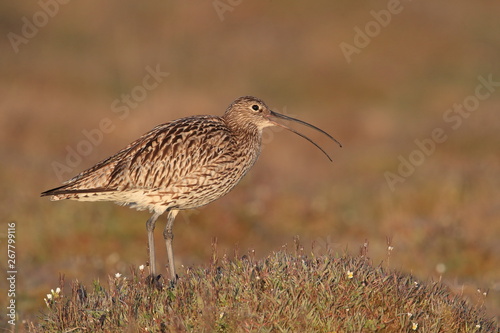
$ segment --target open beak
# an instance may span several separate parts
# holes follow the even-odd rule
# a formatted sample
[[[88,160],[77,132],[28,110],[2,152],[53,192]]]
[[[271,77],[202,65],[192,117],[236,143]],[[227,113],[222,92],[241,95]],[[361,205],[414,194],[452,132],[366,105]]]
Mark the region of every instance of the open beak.
[[[319,128],[306,122],[272,111],[270,111],[270,115],[269,120],[275,125],[286,129],[298,135],[307,140],[314,145],[324,153],[330,161],[333,161],[331,157],[317,144],[308,137],[293,129],[276,121],[273,118],[283,119],[299,123],[314,129],[322,133],[338,144],[341,148],[342,147],[341,143],[331,136],[331,135]]]

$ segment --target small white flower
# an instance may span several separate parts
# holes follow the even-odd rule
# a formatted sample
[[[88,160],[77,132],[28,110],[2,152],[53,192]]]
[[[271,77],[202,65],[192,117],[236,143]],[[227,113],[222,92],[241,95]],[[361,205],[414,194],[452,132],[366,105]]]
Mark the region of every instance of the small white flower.
[[[46,298],[44,298],[44,301],[48,308],[49,307],[60,297],[61,290],[58,286],[55,291],[52,288],[49,294],[46,294]]]
[[[413,331],[417,330],[418,326],[418,323],[414,322],[412,324],[412,330],[415,330]]]
[[[347,277],[348,279],[352,279],[354,274],[355,273],[349,270],[347,272]]]
[[[123,275],[120,273],[116,273],[115,276],[115,278],[119,278]]]
[[[392,246],[388,246],[388,251],[390,251],[394,250],[394,247]]]
[[[140,271],[143,271],[145,269],[145,265],[140,265],[139,268]]]
[[[412,313],[408,312],[407,315],[410,319],[413,315]]]

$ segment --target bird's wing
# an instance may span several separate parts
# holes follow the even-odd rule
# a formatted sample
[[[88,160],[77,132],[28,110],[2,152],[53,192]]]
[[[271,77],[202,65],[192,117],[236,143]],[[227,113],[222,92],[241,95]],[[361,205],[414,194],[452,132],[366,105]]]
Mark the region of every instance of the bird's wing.
[[[62,186],[41,193],[42,196],[74,193],[91,192],[102,192],[115,190],[109,186],[109,180],[113,172],[119,163],[131,152],[137,150],[141,143],[150,140],[158,131],[160,127],[168,126],[169,123],[167,123],[156,127],[133,142],[115,154],[99,162],[95,165],[72,178],[64,182]]]
[[[219,119],[207,117],[203,118],[196,117],[176,121],[158,129],[156,135],[149,137],[127,153],[125,157],[115,166],[110,178],[109,187],[115,188],[119,190],[136,189],[165,190],[194,181],[195,178],[200,180],[216,171],[216,168],[223,168],[223,161],[227,154],[231,137],[229,131]]]
[[[220,160],[225,149],[229,145],[230,139],[229,132],[219,118],[208,116],[198,116],[181,119],[160,125],[145,134],[114,155],[100,162],[69,180],[62,186],[42,193],[42,195],[57,195],[81,193],[122,191],[140,189],[148,189],[152,190],[161,188],[165,189],[176,184],[188,181],[193,177],[202,177],[204,172],[209,173],[215,168],[219,168],[224,164]]]

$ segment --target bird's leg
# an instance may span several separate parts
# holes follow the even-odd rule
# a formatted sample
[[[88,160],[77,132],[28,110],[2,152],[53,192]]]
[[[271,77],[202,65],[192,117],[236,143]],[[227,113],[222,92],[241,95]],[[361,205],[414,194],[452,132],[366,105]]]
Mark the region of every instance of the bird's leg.
[[[169,210],[168,213],[167,222],[163,234],[166,244],[167,254],[169,263],[169,267],[171,279],[174,283],[176,281],[177,277],[175,270],[173,250],[172,246],[173,236],[172,227],[173,229],[173,223],[178,212],[178,210]]]
[[[146,227],[148,235],[149,258],[150,274],[154,277],[156,277],[156,270],[155,265],[156,261],[155,256],[154,237],[154,233],[155,225],[156,221],[161,214],[159,214],[155,212],[148,220],[146,223]]]

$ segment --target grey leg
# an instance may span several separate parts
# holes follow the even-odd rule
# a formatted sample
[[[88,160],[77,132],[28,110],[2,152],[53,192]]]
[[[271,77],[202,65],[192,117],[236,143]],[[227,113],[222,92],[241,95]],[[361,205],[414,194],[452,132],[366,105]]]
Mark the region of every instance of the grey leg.
[[[178,212],[178,210],[169,210],[168,213],[167,222],[163,234],[166,244],[167,253],[168,257],[170,274],[172,281],[176,281],[177,277],[175,270],[174,258],[172,244],[173,238],[173,234],[172,230],[173,226],[173,223]]]
[[[156,221],[161,214],[155,212],[148,220],[146,224],[146,227],[148,235],[149,258],[149,262],[150,270],[151,275],[156,276],[156,270],[155,266],[156,260],[155,256],[154,237],[154,233],[155,225]]]

